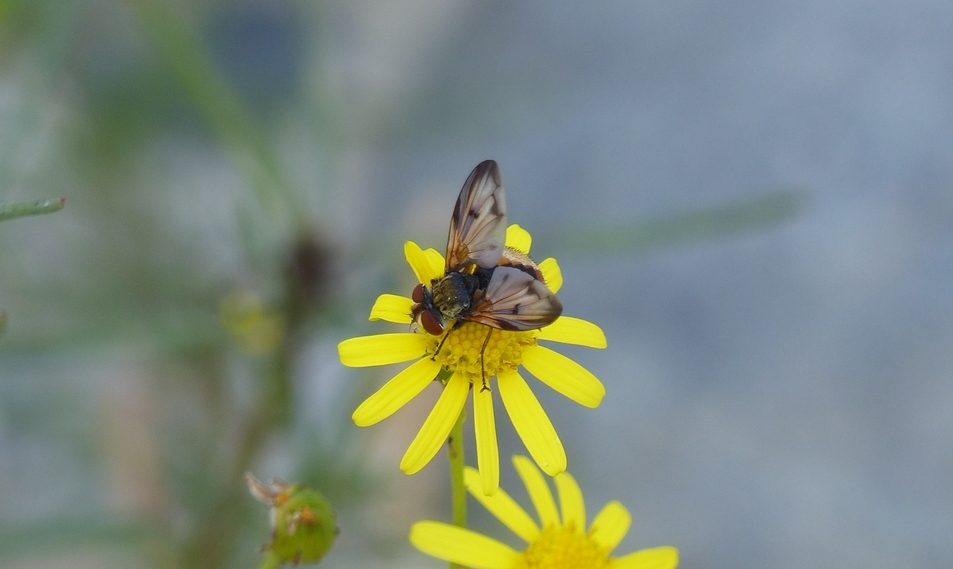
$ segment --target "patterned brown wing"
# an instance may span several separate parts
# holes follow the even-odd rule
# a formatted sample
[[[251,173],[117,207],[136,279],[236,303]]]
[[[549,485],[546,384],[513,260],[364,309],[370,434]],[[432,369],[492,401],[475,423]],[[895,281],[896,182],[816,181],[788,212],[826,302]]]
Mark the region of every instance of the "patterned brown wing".
[[[514,267],[500,266],[495,269],[491,277],[484,295],[476,301],[469,314],[462,319],[479,323],[495,328],[514,331],[523,331],[541,328],[552,323],[561,315],[562,305],[553,293],[543,283],[527,273]]]
[[[506,220],[505,198],[498,167],[494,160],[483,161],[473,169],[463,186],[457,200],[450,224],[447,248],[446,263],[446,271],[459,271],[474,263],[483,268],[493,268],[502,256],[505,238]]]

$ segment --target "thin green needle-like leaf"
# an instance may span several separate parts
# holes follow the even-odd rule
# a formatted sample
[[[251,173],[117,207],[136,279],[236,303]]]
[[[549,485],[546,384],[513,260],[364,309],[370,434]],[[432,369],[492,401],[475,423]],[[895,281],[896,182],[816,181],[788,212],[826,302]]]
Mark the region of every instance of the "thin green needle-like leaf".
[[[3,221],[20,217],[46,214],[53,213],[60,210],[65,206],[66,198],[61,197],[56,199],[50,199],[27,202],[18,202],[6,204],[0,204],[0,221]]]
[[[802,195],[794,191],[778,191],[769,194],[686,213],[670,215],[639,223],[615,224],[603,224],[571,233],[544,234],[537,240],[548,243],[548,249],[563,257],[568,253],[592,253],[611,254],[625,251],[644,250],[693,242],[774,226],[797,215],[802,207]]]
[[[688,212],[664,216],[645,221],[626,221],[581,225],[580,229],[555,233],[542,229],[538,232],[530,231],[536,242],[543,243],[559,259],[574,255],[611,255],[623,253],[643,253],[647,251],[729,236],[738,233],[768,229],[796,216],[803,209],[803,193],[792,190],[784,190]],[[368,238],[360,253],[362,257],[385,263],[393,256],[393,251],[381,248],[378,244],[401,239],[399,235],[379,235]],[[429,243],[442,237],[435,235],[433,240],[423,242]]]

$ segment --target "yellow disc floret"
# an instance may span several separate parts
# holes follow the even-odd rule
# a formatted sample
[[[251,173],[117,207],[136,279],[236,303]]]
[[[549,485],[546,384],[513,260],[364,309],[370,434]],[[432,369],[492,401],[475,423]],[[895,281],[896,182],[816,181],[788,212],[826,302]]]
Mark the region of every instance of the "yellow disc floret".
[[[427,354],[432,357],[446,369],[456,374],[461,374],[473,384],[480,385],[484,376],[488,380],[502,371],[513,370],[521,364],[524,348],[535,345],[538,331],[534,330],[518,332],[495,329],[478,323],[466,322],[462,324],[448,329],[443,344],[438,353],[434,356],[442,337],[435,337],[432,344],[427,350]],[[483,355],[483,367],[481,371],[481,350]]]
[[[571,527],[557,526],[551,526],[543,531],[525,550],[521,559],[520,569],[606,569],[609,565],[609,551],[587,535],[578,531]]]

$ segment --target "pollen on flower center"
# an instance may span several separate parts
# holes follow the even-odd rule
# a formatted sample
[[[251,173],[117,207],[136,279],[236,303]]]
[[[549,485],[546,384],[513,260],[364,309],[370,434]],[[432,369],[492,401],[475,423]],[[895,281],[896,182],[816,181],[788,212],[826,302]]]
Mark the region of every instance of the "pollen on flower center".
[[[448,370],[464,376],[473,384],[482,383],[481,366],[481,349],[483,353],[483,372],[488,380],[500,372],[517,368],[522,363],[523,349],[536,344],[537,330],[516,332],[496,329],[473,322],[465,322],[461,325],[450,329],[440,350],[435,356],[435,360]],[[441,337],[434,337],[432,345],[427,348],[427,354],[432,356],[440,343]],[[485,351],[482,347],[487,341]],[[487,342],[488,332],[490,336]]]
[[[609,565],[609,552],[601,545],[584,533],[579,532],[570,527],[554,526],[546,529],[528,547],[524,552],[521,561],[520,569],[606,569]]]

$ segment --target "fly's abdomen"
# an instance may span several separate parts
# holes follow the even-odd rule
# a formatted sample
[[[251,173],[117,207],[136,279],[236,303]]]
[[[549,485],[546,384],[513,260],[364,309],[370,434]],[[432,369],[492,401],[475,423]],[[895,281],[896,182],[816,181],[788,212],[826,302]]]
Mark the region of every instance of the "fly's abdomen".
[[[545,283],[542,273],[536,263],[526,254],[506,246],[503,255],[498,264],[502,266],[511,266],[516,268]]]

